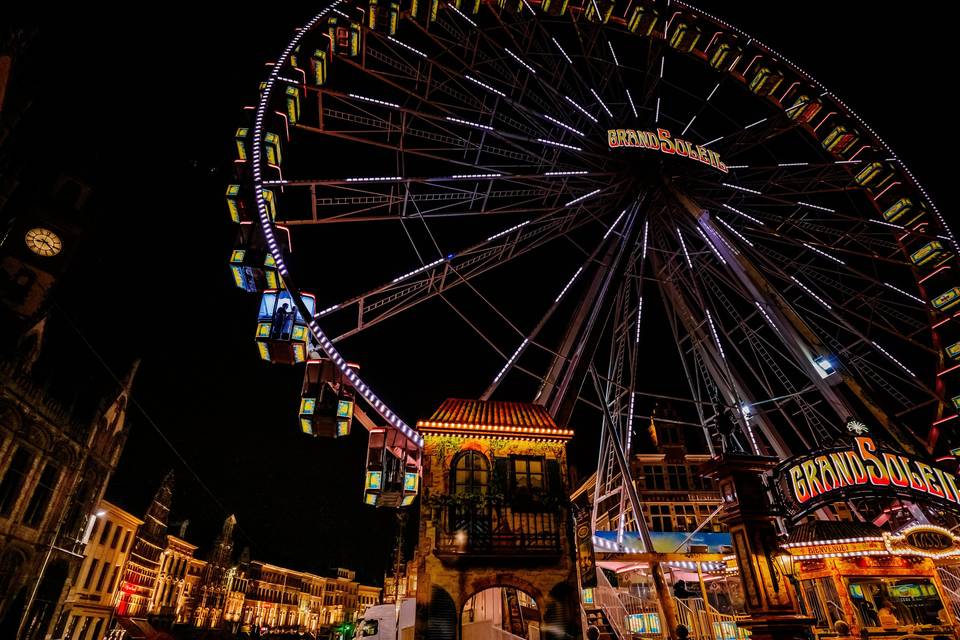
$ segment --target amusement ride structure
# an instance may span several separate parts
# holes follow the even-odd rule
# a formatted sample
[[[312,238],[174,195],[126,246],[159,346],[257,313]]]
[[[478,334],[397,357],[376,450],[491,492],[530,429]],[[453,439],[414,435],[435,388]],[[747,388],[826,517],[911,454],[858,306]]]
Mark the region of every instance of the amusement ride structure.
[[[408,506],[417,494],[422,438],[363,378],[368,362],[352,362],[351,340],[371,328],[415,312],[424,324],[443,309],[445,321],[465,324],[492,364],[481,400],[520,388],[563,426],[582,410],[603,423],[593,506],[594,531],[616,532],[604,543],[621,550],[645,530],[628,465],[634,434],[664,396],[679,408],[677,423],[707,432],[712,454],[722,449],[787,458],[835,439],[855,420],[907,453],[934,457],[952,469],[960,403],[960,294],[954,237],[921,185],[869,126],[829,90],[765,44],[684,2],[528,0],[337,0],[300,27],[269,69],[248,124],[236,132],[238,182],[227,189],[228,206],[240,229],[230,264],[238,287],[261,296],[256,339],[263,360],[307,364],[299,416],[304,433],[334,437],[348,434],[353,418],[371,430],[364,498],[369,505]],[[354,255],[352,247],[370,242],[376,259]],[[855,505],[868,520],[877,505]]]

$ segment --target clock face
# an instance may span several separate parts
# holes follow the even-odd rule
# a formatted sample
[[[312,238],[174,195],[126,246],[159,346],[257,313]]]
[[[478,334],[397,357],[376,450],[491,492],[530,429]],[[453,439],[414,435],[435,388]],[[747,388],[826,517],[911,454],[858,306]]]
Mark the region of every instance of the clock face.
[[[62,249],[62,242],[59,236],[54,232],[46,228],[38,227],[29,230],[25,236],[25,241],[29,249],[39,255],[49,257],[57,255]]]

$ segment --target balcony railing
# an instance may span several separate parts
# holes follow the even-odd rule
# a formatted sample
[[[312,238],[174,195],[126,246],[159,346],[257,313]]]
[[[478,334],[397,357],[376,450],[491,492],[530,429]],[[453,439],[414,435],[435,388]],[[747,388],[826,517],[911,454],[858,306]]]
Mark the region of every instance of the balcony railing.
[[[518,512],[506,506],[480,505],[449,505],[438,508],[437,550],[442,555],[555,555],[561,553],[560,532],[560,516],[557,510],[522,511]]]

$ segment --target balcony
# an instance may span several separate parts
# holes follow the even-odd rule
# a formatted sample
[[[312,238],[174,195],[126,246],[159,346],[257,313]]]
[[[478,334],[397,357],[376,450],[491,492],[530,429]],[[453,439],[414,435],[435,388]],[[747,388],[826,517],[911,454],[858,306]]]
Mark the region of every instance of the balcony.
[[[449,558],[457,557],[512,556],[556,556],[562,553],[560,537],[561,518],[559,510],[542,508],[517,511],[507,505],[446,505],[437,509],[435,517],[437,524],[436,552],[439,556]]]

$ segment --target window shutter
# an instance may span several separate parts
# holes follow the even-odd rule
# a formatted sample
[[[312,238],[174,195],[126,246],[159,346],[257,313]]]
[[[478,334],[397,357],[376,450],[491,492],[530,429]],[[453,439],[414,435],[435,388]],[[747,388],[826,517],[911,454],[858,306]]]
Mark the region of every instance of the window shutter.
[[[495,494],[507,495],[509,492],[509,459],[505,457],[498,457],[494,459],[493,477],[491,480],[491,485]]]
[[[564,491],[564,485],[561,472],[561,468],[558,460],[548,459],[546,463],[547,489],[550,494],[555,495],[563,495]]]

